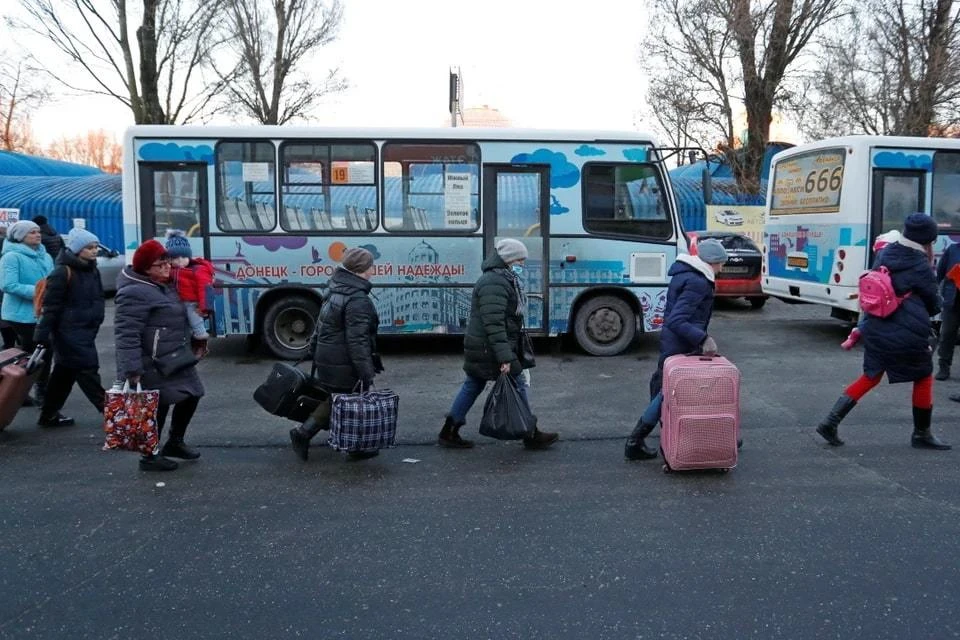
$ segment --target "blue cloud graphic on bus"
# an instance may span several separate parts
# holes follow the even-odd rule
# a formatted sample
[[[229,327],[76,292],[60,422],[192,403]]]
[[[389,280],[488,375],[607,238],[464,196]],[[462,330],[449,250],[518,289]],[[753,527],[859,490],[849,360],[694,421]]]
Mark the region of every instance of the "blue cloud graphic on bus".
[[[646,162],[649,157],[649,151],[645,148],[632,148],[630,149],[624,149],[622,153],[627,160],[633,162]]]
[[[551,202],[549,211],[550,215],[560,215],[568,212],[569,208],[563,206],[555,196],[551,194]]]
[[[516,154],[510,162],[520,164],[549,164],[551,169],[551,188],[568,188],[576,185],[580,177],[580,172],[576,165],[569,162],[564,153],[552,151],[548,149],[541,148],[531,153]]]
[[[282,248],[291,249],[300,249],[307,245],[308,239],[306,236],[285,236],[276,235],[272,236],[260,236],[242,237],[243,241],[248,245],[253,246],[261,246],[270,252],[275,252]]]
[[[365,244],[363,245],[358,245],[359,248],[365,249],[371,253],[374,259],[378,259],[382,256],[379,251],[375,245],[371,244]]]
[[[579,156],[599,156],[606,155],[606,152],[603,150],[589,145],[583,144],[574,151],[575,154]]]
[[[901,152],[879,152],[874,156],[873,163],[876,168],[903,169],[932,170],[932,156],[926,153],[908,154]]]
[[[210,146],[204,145],[191,146],[187,145],[179,145],[175,143],[147,143],[140,148],[140,159],[148,161],[195,161],[213,164],[214,160],[213,150]]]

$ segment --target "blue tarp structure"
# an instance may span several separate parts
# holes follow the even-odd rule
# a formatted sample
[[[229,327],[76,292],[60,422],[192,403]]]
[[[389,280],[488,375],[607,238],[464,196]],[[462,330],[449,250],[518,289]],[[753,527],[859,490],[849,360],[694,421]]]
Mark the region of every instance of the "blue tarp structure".
[[[82,218],[86,220],[86,228],[95,234],[105,246],[122,251],[123,241],[121,176],[101,173],[79,177],[0,176],[0,207],[20,209],[20,219],[30,220],[39,215],[45,215],[52,226],[63,234],[73,227],[73,218]]]
[[[0,176],[54,176],[73,177],[103,174],[104,172],[95,167],[46,158],[21,154],[14,152],[0,150]]]

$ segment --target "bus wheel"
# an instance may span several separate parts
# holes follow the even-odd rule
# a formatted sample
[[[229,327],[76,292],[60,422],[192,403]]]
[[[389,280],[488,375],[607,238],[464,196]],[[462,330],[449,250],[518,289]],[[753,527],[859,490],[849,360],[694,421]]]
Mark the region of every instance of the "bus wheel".
[[[621,353],[632,343],[636,335],[636,316],[630,306],[621,299],[610,296],[600,296],[587,301],[578,309],[574,322],[575,337],[581,348],[591,355],[604,356],[612,356]]]
[[[281,359],[295,360],[303,357],[313,334],[316,320],[320,310],[318,303],[313,299],[303,296],[289,296],[281,299],[271,306],[264,317],[263,332],[263,339],[271,353]]]
[[[748,298],[752,308],[755,309],[761,309],[766,303],[768,297],[762,296]]]

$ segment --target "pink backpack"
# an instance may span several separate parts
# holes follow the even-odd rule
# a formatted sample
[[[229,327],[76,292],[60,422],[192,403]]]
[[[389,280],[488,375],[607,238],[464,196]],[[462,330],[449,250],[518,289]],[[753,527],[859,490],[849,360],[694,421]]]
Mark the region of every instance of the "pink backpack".
[[[860,277],[858,286],[860,307],[863,312],[876,317],[885,318],[893,314],[910,294],[909,292],[900,298],[895,292],[889,270],[885,266],[881,266],[877,269],[871,270],[865,273]]]

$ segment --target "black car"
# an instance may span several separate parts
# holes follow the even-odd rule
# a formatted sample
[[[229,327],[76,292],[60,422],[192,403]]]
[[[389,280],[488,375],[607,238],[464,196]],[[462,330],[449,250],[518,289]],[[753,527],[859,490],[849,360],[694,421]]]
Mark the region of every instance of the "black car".
[[[728,253],[728,259],[723,268],[717,276],[715,295],[721,297],[746,297],[753,307],[759,309],[766,303],[767,297],[763,294],[761,284],[762,252],[750,238],[742,234],[724,231],[697,231],[688,234],[691,242],[691,253],[696,253],[695,244],[704,239],[711,238],[719,240]]]

